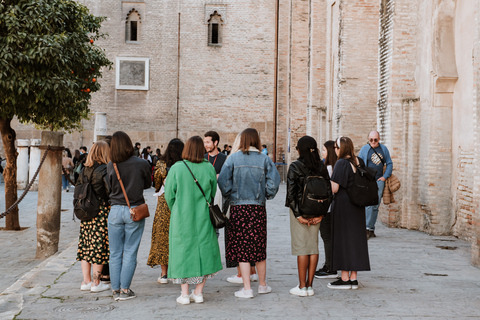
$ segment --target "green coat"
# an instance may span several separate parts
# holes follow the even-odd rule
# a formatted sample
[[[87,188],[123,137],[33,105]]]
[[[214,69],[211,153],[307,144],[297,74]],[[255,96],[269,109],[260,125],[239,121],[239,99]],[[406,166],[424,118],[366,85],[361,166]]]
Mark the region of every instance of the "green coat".
[[[171,215],[169,235],[169,259],[168,278],[172,279],[198,277],[214,273],[222,269],[220,253],[217,237],[210,220],[208,207],[206,201],[188,169],[183,162],[179,161],[170,168],[165,184],[165,198],[171,211]],[[205,159],[200,163],[186,162],[201,185],[208,199],[214,198],[217,184],[215,168]]]

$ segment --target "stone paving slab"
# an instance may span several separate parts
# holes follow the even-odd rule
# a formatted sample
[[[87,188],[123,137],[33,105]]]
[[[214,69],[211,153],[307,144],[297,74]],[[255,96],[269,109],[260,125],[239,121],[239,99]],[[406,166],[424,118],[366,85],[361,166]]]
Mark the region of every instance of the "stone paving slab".
[[[72,193],[64,193],[62,207],[70,210],[62,214],[61,252],[44,261],[35,260],[35,223],[31,214],[21,220],[22,226],[32,226],[20,235],[0,231],[0,242],[11,240],[7,248],[0,249],[0,284],[3,292],[0,296],[0,319],[63,319],[178,319],[182,318],[211,319],[248,319],[255,318],[278,319],[296,318],[311,319],[425,319],[480,319],[480,270],[470,265],[470,244],[454,237],[435,237],[419,232],[400,229],[391,229],[378,225],[377,236],[369,241],[369,246],[372,272],[359,272],[360,290],[332,290],[327,288],[328,279],[314,281],[315,296],[301,298],[289,294],[289,289],[297,285],[296,257],[291,255],[288,210],[283,206],[285,197],[285,187],[283,183],[275,200],[267,202],[268,223],[267,278],[274,291],[266,295],[255,295],[254,299],[241,300],[234,297],[234,292],[242,286],[228,283],[225,278],[235,273],[235,269],[223,269],[215,279],[207,281],[204,294],[205,300],[203,304],[178,305],[175,301],[180,292],[180,286],[171,284],[159,284],[156,280],[160,273],[160,268],[151,268],[146,265],[150,244],[153,217],[148,218],[138,256],[138,263],[132,286],[137,295],[136,299],[119,302],[114,302],[109,291],[100,293],[80,292],[79,287],[82,280],[80,263],[75,262],[79,223],[71,221],[71,205]],[[28,195],[25,210],[36,212],[36,194]],[[144,193],[152,213],[155,207],[155,199],[151,188]],[[223,231],[219,240],[223,255],[224,249]],[[452,250],[437,248],[445,246],[456,248]],[[322,249],[319,262],[323,262]],[[255,283],[253,287],[255,291],[259,284]]]

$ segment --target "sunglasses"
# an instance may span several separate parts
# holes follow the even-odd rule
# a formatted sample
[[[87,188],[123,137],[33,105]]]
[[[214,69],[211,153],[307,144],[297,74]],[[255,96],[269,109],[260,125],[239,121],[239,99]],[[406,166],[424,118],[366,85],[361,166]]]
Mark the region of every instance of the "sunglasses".
[[[369,142],[377,142],[380,140],[378,139],[369,139]]]

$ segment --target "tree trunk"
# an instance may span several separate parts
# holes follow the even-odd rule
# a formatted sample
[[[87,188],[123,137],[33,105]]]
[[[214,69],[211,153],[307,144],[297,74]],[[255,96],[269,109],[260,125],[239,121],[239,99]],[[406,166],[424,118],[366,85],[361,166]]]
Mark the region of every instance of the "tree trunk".
[[[37,244],[36,259],[45,259],[57,252],[59,240],[61,212],[62,183],[61,179],[62,171],[62,152],[50,150],[46,157],[39,174],[38,196],[37,215]],[[48,146],[57,147],[63,145],[63,133],[46,131],[42,131],[42,146]]]
[[[3,172],[5,184],[5,210],[6,210],[17,201],[17,180],[16,176],[17,172],[17,156],[18,154],[15,147],[16,133],[11,127],[11,119],[0,119],[0,130],[7,162],[6,167]],[[20,230],[18,207],[15,207],[5,218],[5,226],[6,230]]]

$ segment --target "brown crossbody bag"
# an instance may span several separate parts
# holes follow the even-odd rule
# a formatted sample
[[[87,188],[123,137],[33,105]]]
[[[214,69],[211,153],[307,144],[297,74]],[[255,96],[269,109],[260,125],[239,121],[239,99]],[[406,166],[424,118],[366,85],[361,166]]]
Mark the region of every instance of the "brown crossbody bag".
[[[139,221],[146,218],[150,216],[148,209],[148,205],[145,203],[142,204],[133,208],[131,208],[130,203],[128,198],[122,181],[117,167],[116,163],[113,163],[114,168],[122,190],[124,196],[130,211],[131,217],[133,221]]]

